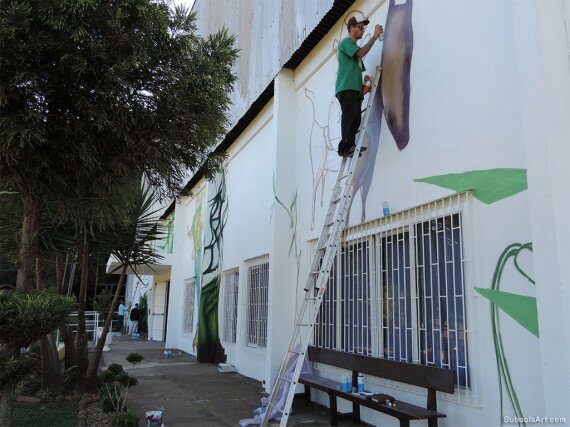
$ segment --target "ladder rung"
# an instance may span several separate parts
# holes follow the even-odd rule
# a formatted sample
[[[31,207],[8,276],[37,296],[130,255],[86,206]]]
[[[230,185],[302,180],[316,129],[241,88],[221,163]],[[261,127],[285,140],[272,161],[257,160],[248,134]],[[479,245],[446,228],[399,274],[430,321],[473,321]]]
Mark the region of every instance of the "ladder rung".
[[[268,411],[267,409],[266,413],[270,413],[270,410],[271,408],[279,412],[284,413],[284,410],[278,407],[271,404],[270,404],[266,407],[268,407]]]
[[[292,381],[291,379],[286,378],[282,376],[280,376],[279,379],[283,381],[287,382],[291,384],[296,383],[296,381]]]

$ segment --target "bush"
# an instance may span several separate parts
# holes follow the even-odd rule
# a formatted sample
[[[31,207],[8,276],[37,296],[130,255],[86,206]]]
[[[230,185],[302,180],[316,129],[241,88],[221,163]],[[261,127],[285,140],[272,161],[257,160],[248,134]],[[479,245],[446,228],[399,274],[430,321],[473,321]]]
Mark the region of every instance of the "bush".
[[[72,298],[47,292],[24,293],[13,291],[0,290],[0,343],[12,349],[18,349],[29,346],[39,339],[55,330],[67,317],[74,307],[74,299]]]
[[[78,379],[78,374],[77,367],[75,366],[71,366],[71,367],[65,370],[63,376],[63,381],[64,385],[67,389],[71,389],[74,388],[77,383]]]
[[[100,390],[100,400],[101,406],[104,412],[113,412],[118,410],[120,406],[121,400],[121,390],[118,385],[114,384],[109,385]]]
[[[138,418],[134,415],[128,412],[119,412],[114,414],[111,419],[111,423],[112,427],[138,427],[139,422]]]
[[[18,382],[16,388],[16,394],[19,395],[33,396],[40,391],[41,387],[41,381],[39,377],[34,374],[30,374]]]
[[[116,375],[123,371],[124,370],[122,366],[123,365],[121,365],[117,363],[112,363],[112,364],[108,366],[107,371],[109,371]]]
[[[130,353],[126,358],[127,361],[132,364],[135,365],[141,362],[144,358],[143,356],[137,353]]]

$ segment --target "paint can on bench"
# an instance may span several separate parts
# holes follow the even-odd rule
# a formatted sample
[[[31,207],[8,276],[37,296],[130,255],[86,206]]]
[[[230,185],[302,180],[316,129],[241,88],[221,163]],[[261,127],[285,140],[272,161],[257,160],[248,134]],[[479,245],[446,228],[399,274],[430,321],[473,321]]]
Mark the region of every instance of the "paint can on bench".
[[[358,386],[358,391],[359,393],[364,392],[364,378],[363,374],[359,373],[358,376],[357,384]]]
[[[347,375],[342,375],[341,380],[341,391],[346,392],[350,392],[350,384]]]

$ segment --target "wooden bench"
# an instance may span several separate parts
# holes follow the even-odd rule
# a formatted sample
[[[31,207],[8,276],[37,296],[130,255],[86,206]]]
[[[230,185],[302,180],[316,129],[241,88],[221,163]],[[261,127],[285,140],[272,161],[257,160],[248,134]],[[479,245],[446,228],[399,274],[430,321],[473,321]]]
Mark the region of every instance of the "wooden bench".
[[[360,423],[360,407],[364,406],[399,419],[401,427],[408,427],[411,420],[428,420],[428,427],[434,427],[438,425],[438,418],[446,417],[444,413],[437,412],[436,391],[454,393],[455,372],[452,370],[387,360],[314,347],[309,347],[308,354],[309,360],[345,369],[352,371],[352,386],[356,387],[358,374],[362,373],[403,383],[427,388],[427,400],[426,407],[418,406],[397,400],[394,406],[372,400],[368,397],[340,391],[340,382],[316,375],[302,375],[298,381],[305,386],[304,398],[310,402],[310,387],[326,392],[329,397],[331,416],[331,425],[338,425],[339,420],[351,419]],[[349,413],[338,413],[337,408],[337,398],[345,399],[352,402],[353,410]]]

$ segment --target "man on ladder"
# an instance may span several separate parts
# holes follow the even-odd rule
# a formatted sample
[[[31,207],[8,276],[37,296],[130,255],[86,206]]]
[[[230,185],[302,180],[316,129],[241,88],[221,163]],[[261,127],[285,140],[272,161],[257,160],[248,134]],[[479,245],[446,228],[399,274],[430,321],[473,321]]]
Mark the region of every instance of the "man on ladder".
[[[362,37],[367,20],[359,22],[353,16],[348,22],[349,36],[340,43],[338,56],[339,60],[337,87],[337,96],[341,104],[343,113],[342,122],[342,140],[339,146],[339,154],[343,157],[332,193],[331,199],[309,271],[303,303],[297,315],[291,340],[288,349],[273,385],[261,426],[266,427],[272,418],[280,419],[280,426],[286,426],[301,371],[306,361],[305,357],[317,318],[344,227],[355,183],[354,176],[358,156],[363,149],[362,145],[364,132],[360,134],[357,143],[355,136],[361,121],[362,81],[362,59],[370,50],[376,39],[381,37],[383,30],[380,24],[376,26],[373,38],[361,48],[356,45],[356,41]],[[363,119],[363,129],[367,126],[377,87],[380,81],[381,67],[376,67],[376,72],[371,82],[370,95]]]
[[[366,19],[359,22],[353,16],[347,22],[348,36],[341,41],[338,47],[338,67],[335,93],[342,110],[341,128],[342,138],[338,147],[338,154],[342,157],[351,157],[355,149],[355,137],[361,122],[361,106],[363,98],[363,88],[362,73],[365,69],[362,58],[370,51],[376,40],[383,36],[383,27],[377,24],[372,37],[362,48],[355,43],[362,38],[366,26],[370,21]],[[362,147],[361,152],[365,151],[367,147]]]

